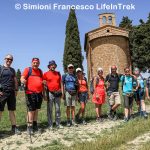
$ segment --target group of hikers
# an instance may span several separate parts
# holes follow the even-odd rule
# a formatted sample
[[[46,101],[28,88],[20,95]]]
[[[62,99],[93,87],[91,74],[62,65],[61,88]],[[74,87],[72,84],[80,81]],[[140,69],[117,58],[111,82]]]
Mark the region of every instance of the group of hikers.
[[[68,64],[67,69],[67,73],[61,76],[60,72],[56,71],[57,65],[54,60],[49,61],[48,66],[48,71],[44,73],[39,68],[40,62],[39,58],[33,58],[31,63],[31,67],[25,68],[21,76],[21,82],[24,86],[26,98],[27,112],[27,133],[32,134],[39,130],[37,122],[38,118],[38,111],[41,107],[43,99],[47,102],[47,109],[48,127],[51,131],[54,128],[53,123],[53,104],[55,107],[55,121],[57,129],[62,129],[63,127],[61,124],[61,113],[60,109],[61,105],[61,99],[64,99],[64,101],[66,108],[67,126],[78,126],[79,120],[84,125],[88,124],[85,119],[85,111],[86,105],[89,99],[90,95],[92,95],[92,101],[95,105],[96,117],[97,122],[103,122],[101,108],[107,99],[109,106],[108,118],[112,120],[116,120],[118,118],[117,114],[117,110],[121,103],[121,97],[119,87],[122,87],[122,91],[124,106],[124,120],[125,122],[129,121],[132,117],[133,112],[132,107],[134,98],[136,101],[140,115],[146,118],[148,117],[145,106],[145,95],[149,100],[150,88],[150,77],[147,77],[146,84],[138,68],[134,68],[133,74],[129,67],[124,68],[124,73],[120,74],[117,73],[117,68],[115,65],[111,66],[111,72],[104,79],[102,67],[97,69],[97,75],[93,77],[89,85],[85,76],[81,68],[74,69],[74,64]],[[13,57],[11,54],[7,54],[4,60],[4,65],[0,66],[0,121],[6,102],[8,107],[9,115],[12,127],[12,133],[17,134],[21,134],[20,130],[17,128],[16,123],[15,111],[16,109],[16,98],[18,90],[18,85],[15,70],[11,66],[13,61]],[[75,115],[75,111],[76,101],[80,102],[80,108]]]

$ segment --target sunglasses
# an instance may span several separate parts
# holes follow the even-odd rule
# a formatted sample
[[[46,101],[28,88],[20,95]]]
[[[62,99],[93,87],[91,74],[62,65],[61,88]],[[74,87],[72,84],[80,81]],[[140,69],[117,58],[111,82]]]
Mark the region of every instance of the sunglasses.
[[[75,69],[73,67],[69,67],[69,69]]]
[[[129,70],[125,70],[125,73],[129,73],[131,71]]]
[[[11,58],[4,58],[9,61],[13,61],[13,59]]]

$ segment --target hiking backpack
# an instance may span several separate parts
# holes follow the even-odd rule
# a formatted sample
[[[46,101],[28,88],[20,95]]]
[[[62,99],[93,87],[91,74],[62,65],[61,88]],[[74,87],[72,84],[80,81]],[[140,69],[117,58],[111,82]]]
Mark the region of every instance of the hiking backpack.
[[[73,76],[75,79],[74,83],[75,85],[75,89],[78,90],[79,85],[78,80],[76,75],[73,75]],[[70,74],[67,73],[63,75],[62,78],[63,84],[65,84],[66,77]]]
[[[133,76],[131,76],[132,78],[132,83],[133,89],[136,88],[137,84],[137,80],[135,80]],[[122,85],[122,89],[123,91],[123,87],[125,84],[125,75],[123,75]]]

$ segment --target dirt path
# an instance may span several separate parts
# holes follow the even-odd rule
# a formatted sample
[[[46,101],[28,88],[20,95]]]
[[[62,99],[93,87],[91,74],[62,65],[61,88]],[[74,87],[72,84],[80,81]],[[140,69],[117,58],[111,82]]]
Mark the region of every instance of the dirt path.
[[[66,146],[69,146],[73,144],[74,142],[79,141],[90,141],[95,139],[97,135],[101,134],[105,129],[109,130],[110,129],[113,127],[118,126],[122,121],[123,120],[114,121],[110,121],[106,119],[103,123],[93,122],[86,125],[80,125],[77,127],[64,127],[64,129],[54,130],[56,131],[50,131],[47,129],[41,134],[36,134],[33,136],[32,137],[33,144],[30,144],[30,139],[26,132],[24,132],[20,135],[16,136],[18,135],[11,136],[0,140],[0,149],[7,150],[21,150],[26,150],[32,148],[40,147],[48,144],[55,145],[53,144],[59,145],[57,144],[62,144]]]
[[[18,135],[8,136],[10,137],[0,139],[0,149],[3,150],[27,150],[33,148],[39,147],[47,145],[59,145],[61,144],[66,146],[70,146],[77,141],[91,141],[95,139],[97,135],[104,134],[106,133],[102,132],[106,130],[110,130],[114,127],[116,127],[119,125],[123,122],[122,120],[112,121],[106,119],[101,123],[95,122],[91,122],[86,125],[80,125],[77,127],[64,127],[64,129],[54,130],[55,131],[50,131],[47,129],[41,134],[35,134],[32,138],[33,143],[31,145],[30,143],[30,139],[26,132],[22,132],[22,134],[17,136]],[[150,133],[148,133],[138,137],[129,143],[128,142],[125,146],[129,149],[137,150],[138,149],[144,138],[144,142],[150,141]],[[150,112],[150,106],[147,106],[147,112]],[[5,136],[7,135],[2,135]]]

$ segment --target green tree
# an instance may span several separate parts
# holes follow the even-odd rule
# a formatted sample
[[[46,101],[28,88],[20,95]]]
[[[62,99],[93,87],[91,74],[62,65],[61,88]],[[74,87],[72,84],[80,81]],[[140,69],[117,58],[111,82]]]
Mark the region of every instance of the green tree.
[[[18,86],[21,86],[21,81],[20,80],[21,76],[21,72],[20,69],[17,69],[16,75],[18,83]]]
[[[150,15],[149,13],[148,19],[145,23],[141,18],[140,20],[140,24],[132,29],[131,38],[130,36],[131,41],[130,42],[132,46],[131,49],[132,53],[132,57],[133,67],[135,67],[135,66],[140,68],[140,69],[144,71],[145,70],[148,68],[150,68],[150,63],[147,62],[150,62]]]
[[[75,69],[79,67],[83,69],[82,62],[83,62],[83,58],[81,50],[80,38],[79,33],[77,20],[75,12],[76,11],[71,9],[69,15],[66,25],[66,31],[65,35],[66,34],[64,50],[63,59],[63,64],[64,72],[67,72],[67,65],[71,63],[72,64],[74,65]]]
[[[119,25],[119,27],[131,30],[132,28],[132,20],[130,20],[127,16],[123,16],[122,20]]]
[[[133,61],[132,57],[133,59],[132,54],[133,56],[132,51],[132,46],[133,48],[132,44],[132,40],[133,38],[132,37],[132,33],[134,29],[133,25],[132,24],[132,20],[129,19],[128,16],[123,16],[123,17],[119,25],[119,27],[126,29],[129,31],[129,53],[130,51],[132,65],[133,65]]]

